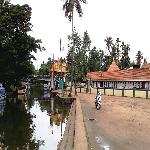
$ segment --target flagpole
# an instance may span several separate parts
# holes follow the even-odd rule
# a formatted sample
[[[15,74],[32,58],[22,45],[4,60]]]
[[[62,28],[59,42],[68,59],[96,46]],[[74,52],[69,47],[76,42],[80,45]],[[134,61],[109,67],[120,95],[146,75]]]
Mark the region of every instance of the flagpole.
[[[63,76],[62,69],[63,65],[62,64],[64,63],[60,62],[61,66],[61,75],[62,87],[61,86],[62,90],[61,88],[62,92],[62,96],[64,96],[64,91],[63,87],[64,85]],[[60,53],[62,49],[61,47],[62,45],[62,41],[60,37]]]
[[[53,54],[53,58],[52,69],[52,73],[51,86],[54,91],[54,52]]]

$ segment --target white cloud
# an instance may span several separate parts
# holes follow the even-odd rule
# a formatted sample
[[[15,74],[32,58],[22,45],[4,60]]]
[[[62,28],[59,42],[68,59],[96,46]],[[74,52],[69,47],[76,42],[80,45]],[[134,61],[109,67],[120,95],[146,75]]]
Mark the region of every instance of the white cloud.
[[[149,18],[150,10],[149,8],[150,4],[149,0],[88,0],[88,4],[83,6],[83,11],[84,13],[82,19],[77,16],[75,18],[75,25],[82,35],[85,30],[88,30],[93,43],[97,48],[105,49],[104,37],[108,36],[112,36],[114,39],[118,37],[131,45],[131,57],[134,58],[137,50],[141,50],[144,54],[144,56],[150,60],[150,55],[149,51],[150,47],[149,41],[150,29],[150,23]],[[42,1],[32,0],[12,0],[12,2],[19,2],[26,3],[30,4],[33,10],[32,19],[32,24],[34,25],[32,34],[36,37],[42,39],[44,45],[47,50],[42,53],[38,53],[36,65],[37,67],[43,60],[46,61],[48,57],[52,57],[53,52],[56,58],[60,57],[65,55],[67,51],[67,47],[66,43],[67,35],[71,33],[71,25],[68,20],[64,17],[64,13],[62,9],[63,0],[46,0]],[[62,45],[63,43],[66,50],[60,53],[59,48],[59,39],[62,38]]]

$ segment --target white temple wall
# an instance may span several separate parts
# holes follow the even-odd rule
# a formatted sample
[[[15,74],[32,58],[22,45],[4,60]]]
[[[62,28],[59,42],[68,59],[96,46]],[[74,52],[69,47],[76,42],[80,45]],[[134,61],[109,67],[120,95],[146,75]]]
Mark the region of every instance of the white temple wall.
[[[137,97],[142,98],[146,98],[146,91],[135,91],[135,97],[136,97],[139,98]]]
[[[122,90],[114,90],[114,95],[117,96],[122,96]]]
[[[133,90],[124,90],[124,96],[129,97],[133,97]]]
[[[113,95],[113,89],[106,89],[105,92],[106,95]]]

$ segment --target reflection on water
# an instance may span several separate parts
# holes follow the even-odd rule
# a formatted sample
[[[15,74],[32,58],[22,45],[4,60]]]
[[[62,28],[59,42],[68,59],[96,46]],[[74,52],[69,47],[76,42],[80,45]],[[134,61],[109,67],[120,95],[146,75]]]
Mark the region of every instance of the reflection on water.
[[[11,103],[7,101],[3,115],[3,116],[0,117],[0,134],[1,148],[2,146],[4,150],[7,146],[8,150],[16,150],[17,148],[20,150],[20,149],[24,150],[29,148],[30,149],[37,150],[39,146],[39,142],[32,138],[32,137],[34,130],[33,122],[32,120],[33,116],[26,110],[24,105],[20,102],[15,103]]]
[[[31,95],[25,96],[21,95],[23,96],[17,97],[20,98],[12,102],[12,99],[6,100],[6,102],[4,110],[3,115],[0,115],[0,149],[17,150],[55,150],[57,149],[57,145],[60,140],[62,137],[65,128],[70,106],[62,106],[57,99],[51,100],[49,96],[49,93],[44,93],[43,90],[42,91],[40,87],[38,88],[32,88]],[[46,94],[46,96],[43,95]]]
[[[40,103],[37,101],[34,106],[30,109],[31,114],[34,114],[35,116],[35,118],[33,118],[33,121],[36,127],[35,128],[34,136],[38,139],[40,140],[44,140],[44,145],[40,147],[41,150],[56,149],[57,149],[57,146],[58,142],[61,138],[61,132],[64,132],[65,126],[65,120],[62,122],[61,123],[60,114],[48,114],[46,110],[45,110],[42,112],[41,113]]]

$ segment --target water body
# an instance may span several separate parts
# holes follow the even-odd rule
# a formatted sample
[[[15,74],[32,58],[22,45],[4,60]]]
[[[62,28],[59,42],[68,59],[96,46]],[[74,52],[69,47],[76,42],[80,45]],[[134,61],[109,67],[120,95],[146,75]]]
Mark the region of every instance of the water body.
[[[5,100],[5,105],[3,109],[3,113],[0,116],[0,149],[17,150],[56,150],[58,144],[63,136],[69,112],[70,106],[63,105],[58,99],[51,99],[49,93],[45,91],[40,87],[35,87],[35,86],[31,88],[30,95],[22,95],[15,100],[11,99],[9,99]]]

